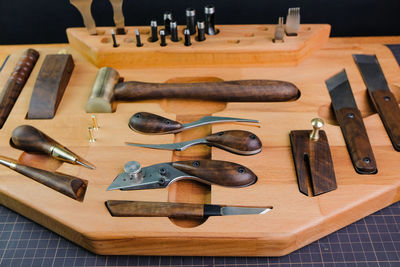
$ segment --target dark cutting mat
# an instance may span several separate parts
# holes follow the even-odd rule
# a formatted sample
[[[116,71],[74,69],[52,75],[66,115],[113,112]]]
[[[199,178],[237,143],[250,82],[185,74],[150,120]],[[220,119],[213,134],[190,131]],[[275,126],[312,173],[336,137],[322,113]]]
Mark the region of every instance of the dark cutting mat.
[[[82,248],[20,215],[0,205],[0,266],[121,266],[189,266],[193,267],[208,266],[238,266],[357,266],[400,267],[400,203],[398,202],[390,206],[288,255],[283,257],[183,257],[179,256],[171,257],[149,256],[102,256],[96,255]],[[387,45],[391,50],[400,64],[400,45]]]

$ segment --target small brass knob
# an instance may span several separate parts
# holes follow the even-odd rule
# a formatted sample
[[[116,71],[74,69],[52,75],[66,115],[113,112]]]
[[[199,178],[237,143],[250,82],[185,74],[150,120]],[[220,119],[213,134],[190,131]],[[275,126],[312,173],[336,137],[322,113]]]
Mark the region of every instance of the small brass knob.
[[[318,118],[313,118],[311,121],[313,128],[312,132],[310,134],[310,140],[314,141],[318,141],[319,137],[319,133],[320,129],[324,126],[324,121],[322,119]]]

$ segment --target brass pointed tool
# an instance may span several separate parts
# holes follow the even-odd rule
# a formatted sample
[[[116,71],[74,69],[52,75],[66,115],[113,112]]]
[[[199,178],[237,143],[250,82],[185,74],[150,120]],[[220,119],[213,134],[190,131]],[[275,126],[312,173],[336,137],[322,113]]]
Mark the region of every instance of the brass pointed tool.
[[[310,194],[316,196],[336,189],[337,187],[334,169],[329,145],[325,131],[321,130],[321,129],[324,124],[323,120],[315,117],[312,121],[313,130],[296,130],[290,132],[290,138],[294,162],[298,181],[299,191],[309,197],[309,188],[312,188]]]
[[[88,31],[90,35],[97,35],[95,22],[94,20],[91,13],[91,8],[92,0],[70,0],[70,3],[76,7],[79,11],[80,12],[84,22],[84,24]]]
[[[164,134],[177,133],[189,129],[205,125],[217,123],[236,122],[254,123],[258,123],[258,120],[245,119],[239,118],[224,117],[210,116],[206,116],[196,121],[184,124],[166,118],[155,114],[144,112],[138,112],[131,117],[129,121],[129,127],[133,130],[145,134]]]
[[[209,146],[213,146],[236,154],[243,155],[252,155],[256,154],[260,152],[262,148],[262,144],[260,140],[256,135],[252,133],[247,131],[237,130],[230,130],[232,131],[227,131],[215,133],[205,137],[197,139],[184,142],[168,144],[144,144],[130,143],[126,142],[127,145],[148,148],[156,149],[171,150],[182,151],[190,147],[195,145],[204,144]]]
[[[59,160],[73,164],[78,164],[87,168],[92,169],[96,169],[93,165],[77,155],[48,136],[39,130],[32,126],[26,125],[22,125],[15,128],[10,139],[10,145],[15,148],[28,152],[46,154],[55,158]]]
[[[122,6],[123,6],[123,0],[109,0],[112,6],[114,17],[113,15],[115,25],[116,27],[116,33],[119,34],[125,34],[125,23]]]
[[[52,172],[36,168],[21,164],[14,160],[1,156],[0,157],[0,164],[5,166],[32,179],[65,195],[69,197],[82,202],[84,198],[88,183],[88,181],[80,178],[57,172]]]
[[[162,202],[127,201],[125,200],[108,200],[105,204],[111,215],[117,217],[160,217],[183,218],[204,218],[210,216],[246,215],[265,214],[274,208],[271,206],[257,207],[235,206],[218,205],[186,203]]]

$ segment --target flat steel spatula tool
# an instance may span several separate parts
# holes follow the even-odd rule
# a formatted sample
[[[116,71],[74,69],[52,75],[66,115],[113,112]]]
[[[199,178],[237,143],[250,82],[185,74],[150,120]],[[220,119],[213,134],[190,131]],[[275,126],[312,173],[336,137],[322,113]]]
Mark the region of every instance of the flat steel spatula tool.
[[[183,218],[204,218],[210,216],[248,215],[258,214],[261,215],[266,213],[272,210],[273,206],[257,207],[235,206],[217,205],[203,204],[185,203],[163,202],[150,202],[138,201],[116,200],[107,200],[105,204],[111,215],[115,217],[160,217]]]
[[[345,70],[343,70],[326,81],[326,85],[330,94],[332,102],[332,106],[335,113],[335,116],[339,124],[346,143],[347,148],[351,158],[354,167],[357,173],[364,174],[373,174],[377,173],[377,168],[375,159],[363,121],[361,113],[356,104]]]
[[[129,127],[133,130],[145,134],[164,134],[177,133],[189,129],[205,125],[217,123],[235,122],[252,123],[258,123],[258,120],[247,119],[226,117],[206,116],[196,121],[184,124],[166,118],[155,114],[144,112],[138,112],[131,117],[129,121]]]
[[[84,22],[84,24],[88,31],[90,35],[97,35],[95,22],[92,16],[91,11],[92,0],[70,0],[70,3],[76,7],[79,11],[80,12]]]
[[[262,148],[262,144],[260,140],[256,135],[252,133],[247,131],[237,130],[232,130],[230,131],[226,131],[215,133],[206,137],[188,141],[184,142],[168,144],[148,144],[126,143],[127,145],[148,148],[157,149],[172,150],[181,151],[195,145],[203,144],[220,148],[229,152],[241,155],[252,155],[256,154],[260,152]]]
[[[254,184],[257,180],[257,176],[249,169],[242,165],[226,161],[208,160],[197,160],[193,161],[180,161],[157,164],[141,168],[140,164],[136,161],[127,162],[124,167],[124,171],[117,176],[107,190],[113,190],[117,189],[126,190],[149,189],[164,188],[176,181],[184,179],[190,179],[207,184],[214,184],[229,187],[244,187]]]
[[[387,82],[380,65],[375,55],[354,54],[353,57],[360,71],[368,90],[369,95],[372,102],[384,125],[390,139],[395,150],[400,151],[400,111],[397,100],[394,95],[390,90]]]

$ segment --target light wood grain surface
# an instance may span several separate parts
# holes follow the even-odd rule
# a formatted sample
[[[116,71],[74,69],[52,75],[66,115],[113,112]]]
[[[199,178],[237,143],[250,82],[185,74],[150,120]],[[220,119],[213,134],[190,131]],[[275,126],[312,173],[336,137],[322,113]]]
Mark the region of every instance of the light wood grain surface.
[[[285,103],[209,103],[198,101],[182,101],[168,100],[119,103],[115,113],[97,115],[100,129],[96,134],[96,143],[88,143],[87,127],[91,124],[90,114],[85,113],[84,108],[98,69],[67,45],[34,46],[41,54],[38,62],[0,134],[0,154],[18,159],[22,151],[12,149],[8,143],[12,130],[20,124],[31,124],[97,166],[95,171],[63,163],[57,170],[89,180],[87,194],[83,203],[72,200],[4,167],[0,167],[0,203],[20,213],[88,249],[100,254],[191,255],[222,255],[275,256],[287,254],[384,207],[400,200],[399,152],[394,151],[378,115],[371,108],[365,93],[365,86],[351,55],[355,53],[376,54],[391,88],[399,100],[400,69],[390,51],[382,43],[400,43],[400,37],[381,38],[348,38],[332,39],[321,49],[295,67],[236,68],[193,68],[119,69],[119,73],[127,80],[162,82],[188,77],[229,80],[246,79],[271,79],[291,81],[300,88],[302,95],[298,101]],[[176,137],[172,135],[152,136],[135,133],[127,127],[130,116],[139,111],[152,112],[171,119],[188,120],[207,114],[255,119],[260,120],[260,127],[244,124],[222,124],[203,129],[201,135],[224,130],[237,129],[251,131],[258,135],[263,143],[263,151],[258,155],[243,157],[212,148],[212,159],[232,161],[246,166],[258,175],[258,183],[246,188],[234,189],[215,186],[203,189],[184,188],[182,192],[195,192],[193,196],[171,189],[131,191],[104,191],[129,160],[137,160],[144,166],[180,158],[207,155],[203,148],[188,149],[184,155],[174,155],[168,151],[157,151],[125,146],[124,141],[143,143],[165,143],[187,139],[198,135],[198,131]],[[307,197],[299,192],[289,144],[289,131],[299,129],[311,129],[310,120],[318,115],[327,121],[325,129],[330,143],[338,185],[338,190],[316,197]],[[156,201],[180,200],[218,204],[274,206],[274,210],[264,215],[211,217],[196,227],[179,226],[167,218],[112,218],[103,203],[108,199]],[[324,81],[345,67],[358,105],[361,110],[378,166],[378,175],[357,175],[353,168],[341,133],[329,109],[330,99]],[[76,66],[54,120],[25,120],[35,79],[46,54],[58,52],[59,48],[66,48],[73,56]],[[0,59],[12,52],[11,57],[0,75],[0,87],[4,84],[25,46],[1,46]]]

